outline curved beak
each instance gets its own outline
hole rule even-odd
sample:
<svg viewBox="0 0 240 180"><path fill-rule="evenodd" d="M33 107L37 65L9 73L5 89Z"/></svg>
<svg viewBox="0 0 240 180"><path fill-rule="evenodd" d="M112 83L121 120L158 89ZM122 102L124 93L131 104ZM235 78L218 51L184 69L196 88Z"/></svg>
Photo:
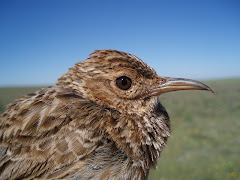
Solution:
<svg viewBox="0 0 240 180"><path fill-rule="evenodd" d="M159 95L168 92L182 90L204 90L211 91L213 94L213 90L211 88L204 84L200 82L195 80L179 78L174 78L166 77L164 78L160 77L156 80L156 84L154 83L155 84L150 91L151 93L149 94L154 95Z"/></svg>

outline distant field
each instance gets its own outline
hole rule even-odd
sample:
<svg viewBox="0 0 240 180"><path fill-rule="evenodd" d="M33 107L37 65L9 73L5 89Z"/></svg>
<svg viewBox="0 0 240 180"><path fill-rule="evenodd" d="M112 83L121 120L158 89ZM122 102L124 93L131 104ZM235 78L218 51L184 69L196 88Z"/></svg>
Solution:
<svg viewBox="0 0 240 180"><path fill-rule="evenodd" d="M204 82L214 90L214 94L204 91L195 91L173 92L161 96L160 100L167 110L170 116L172 124L172 135L168 142L166 147L161 155L157 169L150 172L150 180L186 180L190 179L197 180L221 180L236 179L240 180L240 79L233 79L229 80L224 80L210 81ZM5 109L5 105L9 103L19 96L33 92L41 87L34 87L32 88L0 88L0 114Z"/></svg>

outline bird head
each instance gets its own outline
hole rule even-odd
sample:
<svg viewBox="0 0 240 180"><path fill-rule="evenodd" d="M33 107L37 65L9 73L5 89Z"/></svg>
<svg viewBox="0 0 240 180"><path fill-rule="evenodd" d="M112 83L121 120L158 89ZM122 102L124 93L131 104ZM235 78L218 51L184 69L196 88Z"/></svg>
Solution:
<svg viewBox="0 0 240 180"><path fill-rule="evenodd" d="M107 49L105 50L95 50L85 61L77 63L74 67L69 69L68 73L62 76L59 80L59 82L81 94L86 99L96 102L101 105L105 105L118 110L122 113L136 113L142 115L149 107L152 102L156 100L157 96L167 92L182 90L205 90L212 91L208 86L198 81L187 79L163 77L158 76L154 69L149 66L140 59L134 55L114 50Z"/></svg>
<svg viewBox="0 0 240 180"><path fill-rule="evenodd" d="M114 142L118 148L124 151L133 161L136 166L141 166L145 173L150 166L155 166L160 153L165 145L171 131L169 118L167 113L161 104L157 101L157 97L163 93L180 90L204 90L213 91L206 85L197 81L185 79L162 77L158 76L154 69L149 66L136 56L119 51L106 49L108 50L96 50L84 61L78 63L59 79L57 85L62 87L69 88L80 94L85 99L98 106L100 105L108 114L109 118L105 117L101 121L99 117L100 124L98 128L104 135L107 138Z"/></svg>

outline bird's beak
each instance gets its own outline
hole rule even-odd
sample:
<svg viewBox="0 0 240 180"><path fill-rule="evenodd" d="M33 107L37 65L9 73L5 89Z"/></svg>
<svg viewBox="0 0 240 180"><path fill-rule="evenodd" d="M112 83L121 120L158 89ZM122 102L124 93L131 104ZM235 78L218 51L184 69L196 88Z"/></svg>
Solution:
<svg viewBox="0 0 240 180"><path fill-rule="evenodd" d="M195 80L179 78L159 77L155 82L151 89L151 95L159 95L168 92L182 90L204 90L211 91L213 94L213 90L211 88L204 84L200 82Z"/></svg>

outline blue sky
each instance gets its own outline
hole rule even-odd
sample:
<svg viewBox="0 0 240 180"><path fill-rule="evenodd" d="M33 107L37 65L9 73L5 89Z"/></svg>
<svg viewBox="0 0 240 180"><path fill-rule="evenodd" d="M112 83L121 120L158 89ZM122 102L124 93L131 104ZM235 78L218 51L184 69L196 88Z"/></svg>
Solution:
<svg viewBox="0 0 240 180"><path fill-rule="evenodd" d="M236 0L168 0L94 0L85 1L75 0L0 0L0 86L43 85L50 85L55 83L57 79L78 61L83 61L95 49L116 49L134 54L142 59L155 69L159 75L163 76L199 79L214 79L240 77L240 2Z"/></svg>

